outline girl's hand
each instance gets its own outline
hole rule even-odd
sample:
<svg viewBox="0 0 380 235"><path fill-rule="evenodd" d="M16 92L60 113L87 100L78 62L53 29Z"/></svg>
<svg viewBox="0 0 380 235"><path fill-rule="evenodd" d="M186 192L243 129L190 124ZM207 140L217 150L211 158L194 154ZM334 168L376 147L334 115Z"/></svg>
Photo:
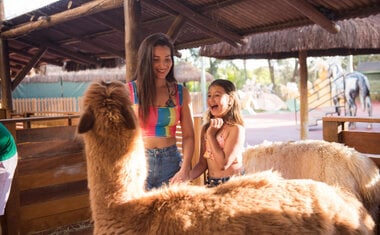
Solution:
<svg viewBox="0 0 380 235"><path fill-rule="evenodd" d="M224 123L222 118L213 118L215 119L210 119L210 124L208 129L207 130L207 135L210 136L215 136L218 130L222 127Z"/></svg>
<svg viewBox="0 0 380 235"><path fill-rule="evenodd" d="M178 183L182 183L190 180L189 175L189 170L186 170L182 168L171 178L169 183L172 184Z"/></svg>

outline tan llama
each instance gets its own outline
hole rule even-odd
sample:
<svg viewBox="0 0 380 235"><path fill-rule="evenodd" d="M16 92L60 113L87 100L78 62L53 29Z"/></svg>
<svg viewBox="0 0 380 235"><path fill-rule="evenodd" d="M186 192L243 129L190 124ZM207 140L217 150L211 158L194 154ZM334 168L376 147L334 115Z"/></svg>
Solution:
<svg viewBox="0 0 380 235"><path fill-rule="evenodd" d="M271 170L278 171L285 179L310 179L323 182L340 188L355 195L363 204L371 214L375 221L378 221L380 200L380 180L379 169L375 163L369 158L353 149L338 143L327 142L320 140L303 140L292 142L269 142L254 146L248 147L243 154L243 163L247 173L254 173L262 171Z"/></svg>
<svg viewBox="0 0 380 235"><path fill-rule="evenodd" d="M364 207L356 198L324 183L310 180L285 180L276 174L269 171L245 176L232 178L229 182L213 188L183 184L166 187L148 192L144 192L144 183L146 176L146 166L143 143L138 123L131 106L124 84L120 82L94 82L87 90L84 97L84 108L77 130L84 137L92 215L94 222L94 234L238 234L372 234L374 223Z"/></svg>

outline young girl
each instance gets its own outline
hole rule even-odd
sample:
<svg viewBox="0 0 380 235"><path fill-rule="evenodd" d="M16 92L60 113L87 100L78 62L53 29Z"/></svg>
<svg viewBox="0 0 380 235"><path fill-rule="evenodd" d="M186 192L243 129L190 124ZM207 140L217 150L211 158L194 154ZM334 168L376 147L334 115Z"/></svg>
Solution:
<svg viewBox="0 0 380 235"><path fill-rule="evenodd" d="M218 79L213 81L208 88L208 94L207 103L209 108L206 119L206 122L201 131L201 153L199 161L190 172L190 180L195 179L208 169L206 184L210 187L216 186L229 180L231 176L243 174L242 157L243 147L244 149L245 134L244 123L241 115L240 106L235 87L233 83L227 80Z"/></svg>

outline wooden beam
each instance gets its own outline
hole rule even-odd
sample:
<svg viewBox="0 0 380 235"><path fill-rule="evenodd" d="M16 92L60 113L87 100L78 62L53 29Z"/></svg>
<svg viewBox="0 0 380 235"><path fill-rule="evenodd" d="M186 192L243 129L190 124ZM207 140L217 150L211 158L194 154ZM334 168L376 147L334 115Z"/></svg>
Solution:
<svg viewBox="0 0 380 235"><path fill-rule="evenodd" d="M114 21L108 17L106 17L102 14L98 14L96 18L90 18L91 21L94 21L109 28L111 28L117 31L125 33L124 32L124 22L120 20L121 21ZM124 15L121 15L121 17L124 17Z"/></svg>
<svg viewBox="0 0 380 235"><path fill-rule="evenodd" d="M171 15L177 15L177 12L167 7L167 6L156 0L143 0L142 2L143 4L151 6L155 8L160 11L165 12ZM163 16L156 19L165 18L167 16ZM156 20L155 19L151 19L154 20Z"/></svg>
<svg viewBox="0 0 380 235"><path fill-rule="evenodd" d="M211 11L215 9L219 9L231 6L232 5L248 1L249 0L225 0L223 1L217 1L213 2L208 5L205 6L201 8L201 12L207 12Z"/></svg>
<svg viewBox="0 0 380 235"><path fill-rule="evenodd" d="M334 34L339 32L340 30L340 26L331 21L325 16L311 5L311 4L306 1L302 0L285 0L287 3L297 10L302 14L309 18L310 20L319 25L323 28L329 32Z"/></svg>
<svg viewBox="0 0 380 235"><path fill-rule="evenodd" d="M132 78L136 69L137 63L137 59L136 61L138 49L140 42L140 36L139 32L141 20L141 1L137 0L124 0L124 11L125 17L124 15L125 25L125 47L126 69L126 82L131 81Z"/></svg>
<svg viewBox="0 0 380 235"><path fill-rule="evenodd" d="M123 52L115 50L115 49L108 46L107 47L107 43L99 43L95 41L95 38L102 35L115 31L112 29L113 30L108 30L105 32L101 32L93 34L86 35L82 37L76 36L71 34L64 30L58 31L61 33L65 34L66 36L70 38L70 43L67 43L67 41L63 44L59 42L57 43L59 47L62 45L74 44L79 43L84 43L88 44L93 47L101 49L106 52L110 53L118 57L124 58L125 54ZM59 32L57 31L59 30L53 29L49 29L55 31Z"/></svg>
<svg viewBox="0 0 380 235"><path fill-rule="evenodd" d="M1 80L2 98L1 103L2 101L2 108L6 110L6 115L5 113L6 118L10 118L10 116L12 109L12 101L11 84L11 80L9 62L8 41L6 40L0 39L0 76Z"/></svg>
<svg viewBox="0 0 380 235"><path fill-rule="evenodd" d="M51 27L55 25L76 19L82 17L87 16L104 11L122 7L124 0L94 0L79 7L55 14L44 19L41 19L33 22L27 23L15 28L2 32L0 35L1 38L12 38L27 34L35 30L39 30L45 28Z"/></svg>
<svg viewBox="0 0 380 235"><path fill-rule="evenodd" d="M212 20L196 12L180 2L175 0L156 0L164 4L171 9L177 12L177 13L186 17L188 21L192 22L192 24L206 33L213 36L225 41L235 47L239 44L243 44L245 43L242 36L226 29L222 27L220 23Z"/></svg>
<svg viewBox="0 0 380 235"><path fill-rule="evenodd" d="M39 45L28 41L27 40L19 39L19 41L21 41L26 44L37 48L41 48L46 46L49 49L49 53L53 53L54 54L59 55L68 59L75 61L79 63L86 64L100 65L101 63L98 61L82 54L71 51L68 51L63 48L60 48L59 45L54 45L56 44L46 41L39 41Z"/></svg>
<svg viewBox="0 0 380 235"><path fill-rule="evenodd" d="M25 65L28 63L21 60L17 60L19 59L13 58L16 56L11 56L15 54L20 55L17 57L22 57L29 58L33 57L33 54L31 54L28 52L23 50L19 50L14 48L9 48L10 53L10 57L12 57L12 59L10 62L11 66L12 64L12 63ZM41 57L40 62L43 62L54 65L60 66L64 65L61 62L53 59L42 58Z"/></svg>
<svg viewBox="0 0 380 235"><path fill-rule="evenodd" d="M300 120L301 124L300 133L300 139L303 140L308 139L308 94L307 79L308 81L307 74L307 52L305 51L299 51L300 76Z"/></svg>
<svg viewBox="0 0 380 235"><path fill-rule="evenodd" d="M167 34L172 40L174 42L176 41L178 36L182 29L182 26L185 24L186 20L183 16L179 15L175 18L175 19L168 31Z"/></svg>
<svg viewBox="0 0 380 235"><path fill-rule="evenodd" d="M11 89L14 91L18 85L24 78L35 65L36 65L43 55L47 50L47 48L45 47L43 47L32 57L30 61L16 76L12 83Z"/></svg>
<svg viewBox="0 0 380 235"><path fill-rule="evenodd" d="M86 40L90 38L103 37L101 36L107 35L115 31L112 29L106 29L108 30L96 32L91 34L86 34L85 36L79 37L72 37L70 33L70 35L66 34L66 36L69 38L62 40L58 41L57 44L61 46L70 45L76 44L83 40Z"/></svg>

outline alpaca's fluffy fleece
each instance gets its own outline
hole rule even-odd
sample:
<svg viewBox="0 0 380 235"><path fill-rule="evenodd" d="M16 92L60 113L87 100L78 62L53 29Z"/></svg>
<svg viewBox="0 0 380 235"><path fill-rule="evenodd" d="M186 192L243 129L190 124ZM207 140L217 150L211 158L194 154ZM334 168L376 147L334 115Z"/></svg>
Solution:
<svg viewBox="0 0 380 235"><path fill-rule="evenodd" d="M359 201L349 194L324 183L310 180L286 180L271 171L233 178L228 182L215 188L208 188L183 184L167 187L144 193L144 182L146 175L146 170L143 144L138 124L130 105L124 84L117 82L107 83L99 82L91 85L85 95L84 102L84 110L78 126L78 132L83 134L85 144L92 215L94 222L94 234L371 234L374 226L373 220Z"/></svg>
<svg viewBox="0 0 380 235"><path fill-rule="evenodd" d="M253 173L268 170L274 170L279 172L285 179L310 179L324 182L341 188L355 195L364 205L369 211L376 221L377 220L380 202L380 179L379 170L375 163L369 158L353 149L338 143L328 142L321 140L302 140L304 141L286 142L265 142L259 145L248 147L243 154L243 163L247 173Z"/></svg>

